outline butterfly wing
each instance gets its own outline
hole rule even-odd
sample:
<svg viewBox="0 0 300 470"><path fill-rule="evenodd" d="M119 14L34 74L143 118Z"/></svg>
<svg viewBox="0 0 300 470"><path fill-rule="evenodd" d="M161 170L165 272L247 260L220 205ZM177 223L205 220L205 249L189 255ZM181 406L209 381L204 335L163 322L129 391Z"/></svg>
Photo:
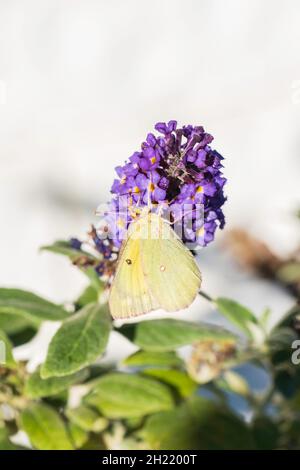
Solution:
<svg viewBox="0 0 300 470"><path fill-rule="evenodd" d="M123 243L119 256L115 277L112 284L109 297L109 305L112 318L119 319L131 317L143 314L159 308L147 286L144 273L142 268L141 245L141 241L139 235L139 231L140 227L139 222L133 222L130 227L127 238Z"/></svg>
<svg viewBox="0 0 300 470"><path fill-rule="evenodd" d="M140 315L161 308L167 311L174 311L186 308L190 305L196 296L201 284L201 275L198 267L192 255L168 224L158 215L149 213L131 224L129 228L127 238L123 243L120 253L115 276L111 289L109 299L110 310L113 318L126 318Z"/></svg>
<svg viewBox="0 0 300 470"><path fill-rule="evenodd" d="M192 303L196 296L201 285L201 274L192 254L184 245L169 224L156 214L149 214L147 220L146 217L140 223L148 225L148 231L151 224L151 236L141 240L141 246L142 266L148 287L160 308L170 312L180 310L186 308Z"/></svg>

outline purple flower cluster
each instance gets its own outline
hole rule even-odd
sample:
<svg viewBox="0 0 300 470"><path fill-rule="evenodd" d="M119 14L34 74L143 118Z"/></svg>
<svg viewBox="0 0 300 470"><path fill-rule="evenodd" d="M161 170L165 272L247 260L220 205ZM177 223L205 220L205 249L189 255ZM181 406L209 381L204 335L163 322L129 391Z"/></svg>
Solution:
<svg viewBox="0 0 300 470"><path fill-rule="evenodd" d="M203 127L188 125L178 129L176 120L166 123L156 123L155 128L159 135L148 134L139 151L135 152L124 165L116 168L118 177L114 180L111 190L113 197L103 215L100 226L91 228L86 243L73 237L69 241L69 246L78 251L78 258L74 263L82 268L92 266L98 274L110 283L114 275L119 249L127 231L129 225L142 208L151 204L151 209L158 207L163 217L167 215L174 228L176 219L186 220L186 213L182 214L181 208L187 206L193 210L188 212L187 227L181 235L183 241L192 251L198 247L205 246L212 241L217 227L223 228L225 223L222 207L226 199L222 190L227 180L222 176L222 156L210 147L213 137L204 131ZM201 218L193 217L201 205ZM89 256L90 247L93 253ZM84 247L89 247L87 252Z"/></svg>
<svg viewBox="0 0 300 470"><path fill-rule="evenodd" d="M175 218L178 206L186 205L201 204L203 208L203 215L202 220L193 222L189 230L189 236L183 237L183 241L188 242L190 238L199 246L205 246L214 239L214 235L217 227L223 228L225 223L222 207L226 199L223 192L223 188L226 180L222 175L222 156L210 147L213 137L204 131L204 127L188 125L178 129L176 121L172 120L167 123L156 123L155 128L160 135L148 134L139 151L134 152L125 164L116 168L118 178L114 180L111 190L114 196L110 204L110 213L122 212L120 205L120 196L128 196L134 206L140 208L147 205L150 201L153 205L160 204L166 204ZM106 216L106 222L110 232L110 236L114 239L115 246L119 247L123 238L122 236L132 219L129 211L125 219L119 218L117 224L109 212Z"/></svg>

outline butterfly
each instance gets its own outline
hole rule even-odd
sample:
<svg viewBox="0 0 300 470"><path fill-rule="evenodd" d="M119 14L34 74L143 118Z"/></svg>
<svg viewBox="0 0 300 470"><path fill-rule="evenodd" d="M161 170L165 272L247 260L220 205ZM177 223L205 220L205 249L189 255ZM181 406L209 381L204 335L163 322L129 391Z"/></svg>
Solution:
<svg viewBox="0 0 300 470"><path fill-rule="evenodd" d="M201 274L192 254L182 242L169 223L159 215L151 212L146 207L136 219L129 226L126 237L121 246L114 279L111 286L109 296L109 306L112 317L116 319L124 319L141 315L159 309L172 312L186 308L191 304L196 296L201 284Z"/></svg>

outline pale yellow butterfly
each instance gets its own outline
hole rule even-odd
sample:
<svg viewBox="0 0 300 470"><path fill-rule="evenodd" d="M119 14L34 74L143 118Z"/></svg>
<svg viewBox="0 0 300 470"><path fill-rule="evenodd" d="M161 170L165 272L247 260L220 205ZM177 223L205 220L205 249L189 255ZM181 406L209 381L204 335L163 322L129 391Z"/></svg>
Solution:
<svg viewBox="0 0 300 470"><path fill-rule="evenodd" d="M123 319L140 315L159 309L172 312L186 308L191 304L196 296L201 284L201 274L192 254L185 246L167 221L157 214L151 212L146 207L137 219L130 224L126 238L122 244L117 265L115 277L112 284L109 296L109 304L111 315L116 319Z"/></svg>

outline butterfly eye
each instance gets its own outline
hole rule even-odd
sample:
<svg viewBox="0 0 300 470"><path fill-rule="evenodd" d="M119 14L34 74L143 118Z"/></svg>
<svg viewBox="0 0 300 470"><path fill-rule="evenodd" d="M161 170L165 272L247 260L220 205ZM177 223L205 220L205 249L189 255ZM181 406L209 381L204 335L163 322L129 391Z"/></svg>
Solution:
<svg viewBox="0 0 300 470"><path fill-rule="evenodd" d="M126 259L126 263L129 265L133 264L132 263L131 259Z"/></svg>

